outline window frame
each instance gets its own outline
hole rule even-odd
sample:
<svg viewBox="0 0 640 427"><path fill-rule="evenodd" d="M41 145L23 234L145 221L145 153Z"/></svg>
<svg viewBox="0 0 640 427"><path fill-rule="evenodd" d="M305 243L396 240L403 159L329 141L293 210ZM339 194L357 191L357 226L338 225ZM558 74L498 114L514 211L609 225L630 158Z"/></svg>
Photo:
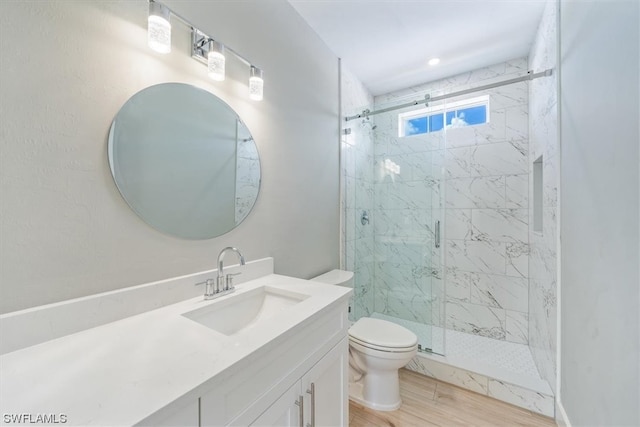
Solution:
<svg viewBox="0 0 640 427"><path fill-rule="evenodd" d="M468 125L473 126L490 123L490 95L482 95L477 97L442 104L437 106L427 107L418 110L414 110L398 114L398 137L402 138L442 131L447 129L446 116L448 112L461 110L462 109L482 106L486 106L486 121L483 123ZM427 122L427 131L423 133L419 133L406 135L406 123L412 119L426 118ZM435 131L430 131L430 117L439 113L443 115L443 128Z"/></svg>

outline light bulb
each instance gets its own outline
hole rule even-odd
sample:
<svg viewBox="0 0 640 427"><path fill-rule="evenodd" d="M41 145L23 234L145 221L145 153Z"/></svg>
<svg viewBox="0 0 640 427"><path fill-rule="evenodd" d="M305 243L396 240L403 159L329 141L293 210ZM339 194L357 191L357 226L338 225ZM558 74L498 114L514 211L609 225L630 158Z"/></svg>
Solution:
<svg viewBox="0 0 640 427"><path fill-rule="evenodd" d="M211 79L217 81L221 81L225 80L225 65L226 59L224 53L224 45L215 41L211 40L209 41L208 64L208 74Z"/></svg>
<svg viewBox="0 0 640 427"><path fill-rule="evenodd" d="M251 100L261 101L263 98L263 87L264 83L263 78L263 71L256 67L251 66L250 72L249 87L249 96Z"/></svg>
<svg viewBox="0 0 640 427"><path fill-rule="evenodd" d="M148 44L150 48L159 53L165 54L171 52L171 35L170 12L166 6L156 2L149 2L148 29Z"/></svg>

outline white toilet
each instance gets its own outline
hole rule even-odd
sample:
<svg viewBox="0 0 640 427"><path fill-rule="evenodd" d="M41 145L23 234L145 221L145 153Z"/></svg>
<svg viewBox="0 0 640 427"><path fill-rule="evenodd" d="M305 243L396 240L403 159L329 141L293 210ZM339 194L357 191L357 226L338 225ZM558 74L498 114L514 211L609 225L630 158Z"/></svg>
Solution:
<svg viewBox="0 0 640 427"><path fill-rule="evenodd" d="M401 404L399 385L398 370L406 365L417 353L417 338L415 334L405 328L394 323L379 319L363 317L353 324L349 330L350 369L349 376L349 398L370 408L382 411L390 411L398 409ZM323 283L353 287L353 273L341 270L334 270L312 279Z"/></svg>

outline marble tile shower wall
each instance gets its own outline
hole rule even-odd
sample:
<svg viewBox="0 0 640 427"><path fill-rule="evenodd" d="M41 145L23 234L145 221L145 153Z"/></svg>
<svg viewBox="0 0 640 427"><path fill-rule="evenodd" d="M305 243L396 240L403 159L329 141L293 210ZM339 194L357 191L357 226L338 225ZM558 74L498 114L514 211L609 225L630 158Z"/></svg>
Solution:
<svg viewBox="0 0 640 427"><path fill-rule="evenodd" d="M342 267L354 273L354 293L350 302L350 320L354 321L363 316L368 316L373 312L374 254L374 242L373 225L375 218L371 215L373 207L373 132L371 124L363 123L360 119L343 123L343 129L350 129L349 135L342 134L341 145L342 210L344 214L341 231L343 246ZM341 80L342 102L341 108L345 116L361 112L365 108L373 106L373 98L355 76L348 70L343 67ZM359 219L364 210L369 214L369 224L362 224Z"/></svg>
<svg viewBox="0 0 640 427"><path fill-rule="evenodd" d="M375 116L376 125L374 182L375 188L375 290L374 307L376 312L425 324L442 325L440 306L443 300L441 293L442 283L440 250L434 249L434 222L442 219L441 185L444 136L442 132L405 138L398 138L398 111ZM399 166L395 171L388 165Z"/></svg>
<svg viewBox="0 0 640 427"><path fill-rule="evenodd" d="M530 158L531 162L542 156L543 160L542 225L542 233L534 231L533 227L528 228L531 250L530 263L529 312L529 343L534 360L541 375L550 385L555 393L556 384L557 312L557 219L558 186L559 166L557 126L557 77L553 76L534 80L530 86L530 109L531 115ZM529 57L530 68L538 71L556 67L557 41L557 5L555 1L549 0L546 5L536 38ZM533 194L533 184L529 189L529 194ZM531 204L530 215L534 215Z"/></svg>
<svg viewBox="0 0 640 427"><path fill-rule="evenodd" d="M381 171L387 158L400 165L401 176L376 174L375 234L377 253L375 310L408 319L440 325L464 332L520 343L528 343L529 172L528 115L528 83L523 82L486 91L490 98L490 123L454 129L425 136L398 138L396 113L376 116L377 132L375 143L376 172ZM526 73L527 59L521 58L435 82L406 89L375 98L376 105L399 101L405 98L458 90ZM433 248L433 223L444 214L445 225L443 247L446 263L439 262L440 251ZM443 274L446 275L446 320L440 314ZM440 270L446 264L446 272Z"/></svg>

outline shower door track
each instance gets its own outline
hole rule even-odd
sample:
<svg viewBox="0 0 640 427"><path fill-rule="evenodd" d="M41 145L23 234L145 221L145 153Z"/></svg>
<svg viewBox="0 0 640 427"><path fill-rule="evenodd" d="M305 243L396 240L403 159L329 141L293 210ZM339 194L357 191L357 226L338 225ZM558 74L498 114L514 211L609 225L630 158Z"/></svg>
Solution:
<svg viewBox="0 0 640 427"><path fill-rule="evenodd" d="M518 77L477 87L462 90L443 95L432 97L429 94L425 95L424 99L417 100L378 110L371 111L367 109L362 111L362 113L346 117L345 121L361 118L365 118L369 116L379 114L404 108L423 104L427 107L429 102L434 102L466 94L485 90L525 81L530 81L538 78L551 76L553 69L548 69L541 72L535 73L531 70L525 75Z"/></svg>

